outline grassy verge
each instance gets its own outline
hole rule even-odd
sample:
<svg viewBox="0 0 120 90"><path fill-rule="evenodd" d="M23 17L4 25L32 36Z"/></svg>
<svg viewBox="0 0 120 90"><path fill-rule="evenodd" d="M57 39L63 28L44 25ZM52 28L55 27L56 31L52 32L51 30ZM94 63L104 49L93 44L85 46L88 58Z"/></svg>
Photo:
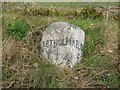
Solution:
<svg viewBox="0 0 120 90"><path fill-rule="evenodd" d="M117 25L117 21L110 19L108 20L104 19L98 20L100 19L96 19L86 18L88 19L75 18L71 19L65 16L62 17L58 16L44 16L24 15L20 13L13 12L11 13L3 13L3 66L3 87L45 87L52 88L79 87L108 87L113 88L118 87L118 74L116 68L116 66L117 62L115 53L108 50L112 48L109 44L111 44L115 45L115 49L117 48L116 43L117 45L117 41L115 36L118 30L116 27ZM39 52L40 50L39 45L41 37L42 30L41 26L45 26L54 21L66 21L68 22L76 25L83 29L86 35L85 43L83 53L83 58L80 63L75 66L72 70L66 69L60 70L62 69L60 69L54 65L52 65L40 56ZM16 40L6 33L7 27L11 21L17 20L21 20L25 18L26 22L30 25L30 30L27 35L27 40L25 41ZM113 37L116 41L113 40L109 37Z"/></svg>

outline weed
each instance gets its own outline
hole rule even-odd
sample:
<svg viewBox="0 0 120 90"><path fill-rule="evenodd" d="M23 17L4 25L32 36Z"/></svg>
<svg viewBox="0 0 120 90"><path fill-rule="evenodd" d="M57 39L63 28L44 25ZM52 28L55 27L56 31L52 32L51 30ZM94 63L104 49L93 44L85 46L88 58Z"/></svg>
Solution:
<svg viewBox="0 0 120 90"><path fill-rule="evenodd" d="M28 31L29 31L29 25L28 24L23 22L19 20L17 20L12 23L10 23L7 29L7 32L13 37L20 40L24 40L26 36Z"/></svg>

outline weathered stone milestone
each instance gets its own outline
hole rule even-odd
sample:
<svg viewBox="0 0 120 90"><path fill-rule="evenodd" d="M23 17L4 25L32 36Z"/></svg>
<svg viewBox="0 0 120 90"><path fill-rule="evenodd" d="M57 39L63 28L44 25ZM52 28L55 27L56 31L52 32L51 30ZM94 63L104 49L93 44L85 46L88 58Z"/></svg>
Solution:
<svg viewBox="0 0 120 90"><path fill-rule="evenodd" d="M41 49L42 55L52 63L58 65L63 66L61 67L65 67L67 66L71 68L77 63L80 61L82 54L82 50L84 43L85 35L83 31L84 30L82 30L78 27L72 24L70 24L66 22L54 22L50 24L43 33L43 34L41 42Z"/></svg>

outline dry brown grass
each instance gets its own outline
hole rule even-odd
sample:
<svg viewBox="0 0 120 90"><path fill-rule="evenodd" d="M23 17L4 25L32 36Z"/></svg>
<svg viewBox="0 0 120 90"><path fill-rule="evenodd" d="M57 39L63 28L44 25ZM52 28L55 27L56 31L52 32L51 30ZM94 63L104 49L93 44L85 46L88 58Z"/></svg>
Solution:
<svg viewBox="0 0 120 90"><path fill-rule="evenodd" d="M39 55L39 51L37 47L35 45L34 39L33 32L29 32L28 36L27 36L28 38L26 42L19 41L14 39L15 38L9 37L8 38L6 37L3 41L3 53L2 51L3 55L2 53L3 65L3 73L7 73L5 74L9 73L11 77L8 77L9 79L7 83L6 81L3 85L3 87L10 87L14 84L18 82L20 83L24 82L22 80L24 79L22 74L26 74L25 75L26 77L29 73L29 71L31 67L30 63L31 61L32 55L35 57L33 58L37 60L35 61L40 60ZM17 82L15 81L10 81L13 80L17 80L15 79L19 80ZM22 75L22 78L21 76Z"/></svg>

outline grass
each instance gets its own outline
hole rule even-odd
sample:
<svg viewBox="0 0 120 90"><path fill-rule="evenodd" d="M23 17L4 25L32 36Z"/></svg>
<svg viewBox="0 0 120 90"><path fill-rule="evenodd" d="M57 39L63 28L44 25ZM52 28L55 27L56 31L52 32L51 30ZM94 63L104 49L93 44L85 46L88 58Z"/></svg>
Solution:
<svg viewBox="0 0 120 90"><path fill-rule="evenodd" d="M118 87L118 74L116 69L117 61L116 55L113 51L112 53L107 50L111 49L117 49L117 39L116 35L118 30L117 26L118 24L116 20L110 19L107 20L103 18L104 19L99 20L99 19L88 18L84 19L78 18L72 18L72 19L66 16L61 17L56 15L55 16L47 15L49 16L37 15L23 15L20 10L19 13L13 12L8 13L4 12L3 15L3 61L2 59L3 65L2 71L3 73L3 87L31 87L36 88L34 87L49 88L57 88L78 87L82 87L80 88L89 87L103 87L114 88ZM41 38L41 34L45 28L49 23L53 22L54 21L65 21L73 24L78 26L82 29L83 29L86 35L85 43L83 51L83 57L80 63L79 63L71 70L65 68L61 70L61 69L52 64L51 64L44 59L39 53L40 49L39 45ZM25 41L16 40L10 36L6 33L7 27L10 22L15 20L19 20L21 19L25 19L28 24L30 25L30 29L27 34L27 40ZM57 7L61 6L62 7L66 6L67 7L73 8L80 4L72 3L68 6L65 4L58 3L56 4L54 3L49 5ZM45 5L49 7L48 3L38 3L41 7ZM16 5L15 3L11 3L8 5L12 4ZM113 45L116 47L111 47Z"/></svg>
<svg viewBox="0 0 120 90"><path fill-rule="evenodd" d="M20 40L21 39L25 39L26 36L29 30L29 25L26 24L24 20L24 22L17 20L14 22L9 24L7 31L8 33L9 34L15 38Z"/></svg>
<svg viewBox="0 0 120 90"><path fill-rule="evenodd" d="M89 2L91 3L87 2L69 2L69 5L68 2L51 2L47 3L43 2L37 3L18 3L14 2L16 3L11 3L7 4L11 6L12 4L14 7L18 7L18 6L22 8L26 5L28 7L35 6L33 7L38 7L49 8L50 7L57 8L55 7L60 8L80 8L88 6L102 6L108 8L106 7L113 6L117 6L118 3L116 2Z"/></svg>

